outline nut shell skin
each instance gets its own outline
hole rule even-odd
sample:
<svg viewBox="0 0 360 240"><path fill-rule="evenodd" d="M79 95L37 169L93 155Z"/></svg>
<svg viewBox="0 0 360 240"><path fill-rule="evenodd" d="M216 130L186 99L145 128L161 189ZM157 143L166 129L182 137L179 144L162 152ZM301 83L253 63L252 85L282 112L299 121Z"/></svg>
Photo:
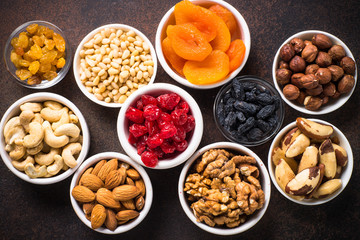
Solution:
<svg viewBox="0 0 360 240"><path fill-rule="evenodd" d="M331 74L331 80L335 82L339 80L344 74L344 72L343 68L337 65L331 65L327 67L330 70Z"/></svg>
<svg viewBox="0 0 360 240"><path fill-rule="evenodd" d="M340 61L342 58L346 56L346 53L344 49L341 45L334 45L329 49L328 53L334 61Z"/></svg>
<svg viewBox="0 0 360 240"><path fill-rule="evenodd" d="M303 88L310 89L315 88L319 85L319 81L315 76L314 74L309 74L302 76L300 79L300 83Z"/></svg>
<svg viewBox="0 0 360 240"><path fill-rule="evenodd" d="M283 93L286 98L290 100L294 100L298 98L300 93L300 92L299 88L292 84L287 84L283 89Z"/></svg>
<svg viewBox="0 0 360 240"><path fill-rule="evenodd" d="M289 66L292 71L296 73L298 72L302 72L304 71L306 67L306 63L304 59L297 55L295 56L294 56L291 60L289 64Z"/></svg>
<svg viewBox="0 0 360 240"><path fill-rule="evenodd" d="M317 64L321 67L327 67L331 65L332 61L331 57L330 56L327 52L324 52L320 51L317 56L315 60L316 64Z"/></svg>
<svg viewBox="0 0 360 240"><path fill-rule="evenodd" d="M319 81L320 84L326 84L330 82L332 78L331 71L327 68L319 68L315 74L315 76Z"/></svg>
<svg viewBox="0 0 360 240"><path fill-rule="evenodd" d="M316 96L320 95L323 91L323 89L322 85L319 84L316 88L310 89L306 89L306 94L310 95L311 96Z"/></svg>
<svg viewBox="0 0 360 240"><path fill-rule="evenodd" d="M309 110L314 111L318 109L323 105L323 101L320 97L314 96L306 96L304 100L304 104L305 108Z"/></svg>
<svg viewBox="0 0 360 240"><path fill-rule="evenodd" d="M328 49L333 45L331 40L330 39L330 38L323 34L315 34L312 39L312 43L320 49L322 50L324 49Z"/></svg>
<svg viewBox="0 0 360 240"><path fill-rule="evenodd" d="M291 83L299 88L302 88L301 82L300 80L302 76L303 78L304 74L302 73L296 73L291 76L291 81L290 81Z"/></svg>
<svg viewBox="0 0 360 240"><path fill-rule="evenodd" d="M317 47L315 45L311 44L308 44L303 50L301 54L301 56L305 61L309 63L313 62L316 58L318 53L319 52Z"/></svg>
<svg viewBox="0 0 360 240"><path fill-rule="evenodd" d="M296 53L299 53L304 49L305 45L304 41L302 39L298 38L293 38L290 42L290 43L293 47Z"/></svg>
<svg viewBox="0 0 360 240"><path fill-rule="evenodd" d="M338 85L338 89L337 89L341 94L345 93L349 93L353 88L355 84L355 80L353 76L351 75L346 75L339 81Z"/></svg>
<svg viewBox="0 0 360 240"><path fill-rule="evenodd" d="M284 85L288 83L289 83L291 76L292 72L289 69L283 68L279 69L277 69L276 72L276 78L278 83L282 85Z"/></svg>
<svg viewBox="0 0 360 240"><path fill-rule="evenodd" d="M340 64L340 65L343 69L345 73L353 75L355 74L355 64L354 60L349 57L345 57L341 59Z"/></svg>
<svg viewBox="0 0 360 240"><path fill-rule="evenodd" d="M305 74L307 75L308 74L315 74L317 72L320 67L316 64L311 64L307 66L305 70Z"/></svg>
<svg viewBox="0 0 360 240"><path fill-rule="evenodd" d="M323 91L324 95L329 97L333 96L336 92L336 88L335 83L334 85L331 81L330 83L324 85L323 87Z"/></svg>
<svg viewBox="0 0 360 240"><path fill-rule="evenodd" d="M295 51L292 45L288 43L289 44L285 44L280 50L280 58L285 61L288 62L294 57L295 53Z"/></svg>

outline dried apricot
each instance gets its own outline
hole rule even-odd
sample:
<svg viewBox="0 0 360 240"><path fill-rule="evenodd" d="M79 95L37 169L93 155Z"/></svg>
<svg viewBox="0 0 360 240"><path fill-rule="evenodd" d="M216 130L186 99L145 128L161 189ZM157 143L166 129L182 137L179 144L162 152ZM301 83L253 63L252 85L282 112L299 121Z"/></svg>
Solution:
<svg viewBox="0 0 360 240"><path fill-rule="evenodd" d="M218 19L216 27L217 31L217 35L216 35L215 39L210 42L211 45L214 50L220 50L224 52L226 52L228 49L230 45L231 41L231 37L230 32L228 28L225 23L220 17L216 16Z"/></svg>
<svg viewBox="0 0 360 240"><path fill-rule="evenodd" d="M227 9L218 4L217 4L210 6L209 10L213 12L223 20L229 29L229 30L232 36L236 30L237 26L237 24L235 18L231 12Z"/></svg>
<svg viewBox="0 0 360 240"><path fill-rule="evenodd" d="M188 60L201 61L205 59L212 51L212 47L205 38L203 34L193 25L189 23L184 24L174 25L169 25L167 28L167 34L171 42L172 47L176 54L183 58Z"/></svg>
<svg viewBox="0 0 360 240"><path fill-rule="evenodd" d="M176 24L192 23L200 32L204 34L207 41L211 41L215 38L217 33L216 30L216 18L213 17L217 15L200 6L198 6L187 0L179 2L175 5L174 12Z"/></svg>
<svg viewBox="0 0 360 240"><path fill-rule="evenodd" d="M179 74L184 75L183 72L183 68L186 61L186 60L178 56L173 49L171 43L170 39L167 36L162 42L162 48L165 58L169 61L171 65Z"/></svg>
<svg viewBox="0 0 360 240"><path fill-rule="evenodd" d="M53 35L53 39L55 43L55 45L58 51L63 52L65 51L65 41L63 37L59 34L54 32Z"/></svg>
<svg viewBox="0 0 360 240"><path fill-rule="evenodd" d="M187 61L184 66L183 71L186 78L190 83L201 85L206 84L210 84L215 83L223 79L228 75L229 71L229 58L223 51L217 50L213 50L210 55L201 62L193 61Z"/></svg>
<svg viewBox="0 0 360 240"><path fill-rule="evenodd" d="M246 47L244 43L241 39L237 39L233 41L232 41L229 48L226 53L229 57L230 63L230 72L234 71L236 69L240 66L243 61L245 54Z"/></svg>

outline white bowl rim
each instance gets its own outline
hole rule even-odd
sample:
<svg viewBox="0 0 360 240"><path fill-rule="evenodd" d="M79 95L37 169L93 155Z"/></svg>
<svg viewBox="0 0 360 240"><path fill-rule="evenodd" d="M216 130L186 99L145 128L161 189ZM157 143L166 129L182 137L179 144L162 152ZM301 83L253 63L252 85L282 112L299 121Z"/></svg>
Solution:
<svg viewBox="0 0 360 240"><path fill-rule="evenodd" d="M195 225L204 230L211 233L219 235L232 235L241 233L249 229L255 225L262 218L266 211L268 207L270 201L271 191L271 183L268 172L266 167L260 158L253 151L246 147L240 144L232 142L218 142L207 145L195 152L191 158L186 162L180 174L178 185L178 193L180 202L182 207L184 211L188 217ZM183 185L185 181L186 175L194 161L206 151L215 148L221 148L233 150L238 151L250 156L253 156L256 160L260 169L261 174L263 182L262 184L262 188L265 194L265 202L262 208L254 213L255 217L247 219L246 222L235 228L223 229L211 227L203 223L198 222L192 211L188 205L185 195L183 191Z"/></svg>
<svg viewBox="0 0 360 240"><path fill-rule="evenodd" d="M0 151L1 157L6 166L19 178L28 182L34 184L44 185L51 184L61 181L65 179L75 172L85 158L88 152L90 144L90 133L86 122L84 117L80 111L71 101L64 97L60 95L54 93L46 92L39 92L37 93L29 94L19 99L9 107L2 117L0 125ZM52 100L57 101L61 103L66 106L73 111L78 118L81 126L81 130L83 135L82 149L79 155L77 160L77 164L75 167L55 176L47 178L38 178L32 179L23 172L16 169L12 164L10 158L8 154L4 148L5 144L3 134L3 128L7 122L13 115L10 116L11 113L17 109L19 109L19 106L23 103L31 101L40 102L36 99L45 99L40 101Z"/></svg>
<svg viewBox="0 0 360 240"><path fill-rule="evenodd" d="M297 104L293 101L287 99L283 94L282 89L279 85L276 80L276 72L278 63L280 60L280 50L285 44L290 42L290 40L296 37L300 38L305 35L323 34L327 36L332 40L333 44L338 44L343 46L345 50L347 56L351 57L355 62L356 60L352 53L345 43L343 42L337 37L327 32L322 31L318 30L304 30L306 31L299 32L291 36L283 42L277 51L274 58L272 68L272 76L274 85L281 97L289 106L298 111L304 113L314 115L320 115L329 113L334 111L338 109L346 103L353 93L356 87L358 71L357 70L357 66L355 63L355 75L354 73L355 84L351 92L344 94L340 95L340 96L333 104L324 106L322 109L314 111L309 110L304 107Z"/></svg>
<svg viewBox="0 0 360 240"><path fill-rule="evenodd" d="M268 158L268 164L269 172L271 179L273 183L277 189L283 196L292 201L299 204L304 205L311 206L323 204L328 202L337 197L345 188L350 180L352 174L353 168L353 155L352 151L351 146L344 134L334 125L323 120L309 118L309 120L324 124L331 125L334 129L334 133L341 138L340 146L344 147L347 152L348 158L348 163L342 171L341 178L342 184L341 188L331 195L323 198L317 199L305 199L301 201L292 198L283 191L279 186L276 181L275 174L275 168L272 162L271 155L272 151L275 147L279 143L281 139L288 131L296 126L296 121L290 123L281 130L274 138L269 149Z"/></svg>
<svg viewBox="0 0 360 240"><path fill-rule="evenodd" d="M160 64L170 77L181 84L185 86L190 87L196 89L209 89L218 87L228 82L236 76L244 67L248 59L250 53L251 41L250 33L249 28L243 16L239 12L238 10L228 3L224 1L220 0L191 0L191 2L202 4L201 3L211 2L216 3L222 6L231 11L237 21L238 25L239 23L243 32L241 37L246 47L244 59L241 65L223 80L214 84L200 85L193 84L191 83L183 77L174 72L167 62L162 52L161 40L161 35L162 29L168 19L174 10L174 6L164 15L160 22L156 32L155 43L157 54Z"/></svg>
<svg viewBox="0 0 360 240"><path fill-rule="evenodd" d="M147 215L151 207L153 198L153 190L150 178L143 167L136 163L130 158L122 153L114 152L103 152L94 155L85 160L83 164L79 168L73 176L70 186L70 200L73 208L76 214L84 224L90 228L95 231L106 234L117 234L125 232L130 230L137 226ZM136 169L140 174L145 184L146 188L145 200L145 204L138 217L134 220L126 224L118 226L114 232L106 228L102 227L95 229L91 228L91 222L86 218L84 213L77 202L73 197L71 193L73 188L75 187L81 176L84 171L89 167L102 159L110 159L112 158L116 158L119 160L127 163Z"/></svg>
<svg viewBox="0 0 360 240"><path fill-rule="evenodd" d="M155 81L157 70L157 64L158 66L157 59L155 49L151 42L142 32L135 28L131 26L125 24L113 23L114 24L109 24L101 26L93 30L85 36L79 44L77 48L74 56L73 67L73 72L75 80L79 88L85 96L86 96L92 101L102 106L113 108L120 108L124 103L107 103L103 101L98 100L95 96L87 91L85 87L80 80L79 68L77 63L80 61L80 51L83 49L83 45L98 32L106 28L112 28L130 31L131 30L133 31L149 45L150 49L150 53L152 57L154 64L154 71L149 83L146 85L151 85Z"/></svg>
<svg viewBox="0 0 360 240"><path fill-rule="evenodd" d="M141 160L141 156L137 154L136 148L129 143L125 133L129 131L125 127L125 114L129 106L137 99L142 95L147 93L149 91L154 91L158 90L166 92L173 92L178 94L183 100L187 102L190 107L191 112L195 119L195 128L187 149L174 158L167 160L159 160L158 164L152 169L166 169L174 167L179 165L187 160L195 151L199 145L201 141L203 133L203 119L201 111L197 103L190 94L183 89L177 86L171 84L165 83L153 83L155 84L148 85L141 88L129 96L128 100L124 104L122 108L120 109L117 122L117 131L119 140L122 147L127 154L136 162L141 165L150 168L144 164Z"/></svg>

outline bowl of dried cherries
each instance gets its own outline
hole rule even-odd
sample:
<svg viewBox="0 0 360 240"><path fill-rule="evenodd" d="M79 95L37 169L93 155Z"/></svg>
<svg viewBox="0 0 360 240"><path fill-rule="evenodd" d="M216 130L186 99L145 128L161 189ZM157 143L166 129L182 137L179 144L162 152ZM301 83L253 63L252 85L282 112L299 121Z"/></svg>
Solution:
<svg viewBox="0 0 360 240"><path fill-rule="evenodd" d="M120 143L126 153L140 165L157 169L165 169L177 166L187 160L195 151L200 143L203 132L203 119L200 109L198 105L191 95L181 88L170 84L162 83L158 83L145 86L134 92L123 105L119 113L117 124L117 131Z"/></svg>

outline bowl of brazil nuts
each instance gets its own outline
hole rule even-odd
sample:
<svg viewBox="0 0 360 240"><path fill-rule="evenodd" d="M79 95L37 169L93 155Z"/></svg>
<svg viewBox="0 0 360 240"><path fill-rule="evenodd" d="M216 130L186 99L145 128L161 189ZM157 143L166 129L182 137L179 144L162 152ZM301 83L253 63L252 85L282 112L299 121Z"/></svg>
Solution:
<svg viewBox="0 0 360 240"><path fill-rule="evenodd" d="M138 30L130 26L122 24L108 24L100 27L90 32L80 43L75 53L73 65L73 69L76 82L82 92L92 101L103 106L108 107L119 108L133 92L145 85L152 84L155 79L157 68L157 60L154 48L148 38Z"/></svg>

